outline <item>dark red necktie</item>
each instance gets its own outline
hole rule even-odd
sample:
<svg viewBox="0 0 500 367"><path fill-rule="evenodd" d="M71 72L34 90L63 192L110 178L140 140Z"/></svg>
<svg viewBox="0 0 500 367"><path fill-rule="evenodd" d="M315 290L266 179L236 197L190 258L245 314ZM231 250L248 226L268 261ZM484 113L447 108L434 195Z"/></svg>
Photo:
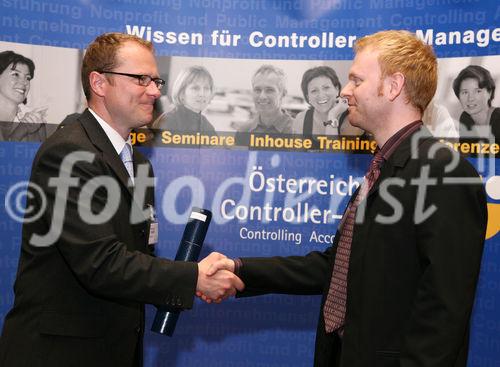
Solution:
<svg viewBox="0 0 500 367"><path fill-rule="evenodd" d="M323 310L325 322L325 328L327 333L339 330L344 324L346 310L347 290L347 279L352 239L357 207L363 201L378 178L380 174L380 165L384 159L379 149L372 160L364 181L356 197L346 210L342 221L343 225L340 229L340 238L338 243L332 276L328 293Z"/></svg>

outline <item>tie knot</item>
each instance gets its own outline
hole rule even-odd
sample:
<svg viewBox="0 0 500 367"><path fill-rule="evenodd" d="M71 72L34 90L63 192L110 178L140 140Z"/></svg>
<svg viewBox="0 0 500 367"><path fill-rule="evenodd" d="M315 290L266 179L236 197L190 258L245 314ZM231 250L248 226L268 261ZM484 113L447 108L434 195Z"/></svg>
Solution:
<svg viewBox="0 0 500 367"><path fill-rule="evenodd" d="M384 160L383 154L382 154L381 150L378 150L372 159L370 166L376 166L379 168L381 164Z"/></svg>

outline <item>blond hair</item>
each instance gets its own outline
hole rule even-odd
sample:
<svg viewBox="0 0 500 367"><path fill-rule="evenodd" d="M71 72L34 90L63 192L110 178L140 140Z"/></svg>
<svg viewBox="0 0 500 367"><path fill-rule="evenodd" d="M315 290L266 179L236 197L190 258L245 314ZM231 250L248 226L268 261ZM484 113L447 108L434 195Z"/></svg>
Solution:
<svg viewBox="0 0 500 367"><path fill-rule="evenodd" d="M375 51L379 52L378 60L381 70L381 77L384 78L397 72L403 73L405 80L404 90L408 101L422 113L425 109L433 97L437 87L437 60L432 47L426 44L421 40L417 38L415 34L401 30L389 30L375 33L376 34L366 36L358 40L355 44L354 49L356 53L368 48L372 48Z"/></svg>
<svg viewBox="0 0 500 367"><path fill-rule="evenodd" d="M207 81L209 85L211 93L213 96L214 88L214 82L212 77L209 71L205 67L198 65L196 65L183 69L177 77L173 85L172 90L172 98L174 103L178 106L183 104L182 100L186 89L190 84L199 79Z"/></svg>
<svg viewBox="0 0 500 367"><path fill-rule="evenodd" d="M87 48L82 62L81 75L83 90L88 101L91 95L91 90L89 76L92 71L111 71L118 66L118 61L116 57L118 51L126 42L135 42L154 53L154 48L152 43L136 36L122 33L106 33L97 37Z"/></svg>

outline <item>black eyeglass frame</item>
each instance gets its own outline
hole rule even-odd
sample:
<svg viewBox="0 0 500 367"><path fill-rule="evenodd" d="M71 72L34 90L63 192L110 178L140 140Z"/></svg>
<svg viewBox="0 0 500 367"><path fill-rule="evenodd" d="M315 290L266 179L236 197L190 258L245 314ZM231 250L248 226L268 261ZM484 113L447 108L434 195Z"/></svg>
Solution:
<svg viewBox="0 0 500 367"><path fill-rule="evenodd" d="M104 74L104 73L109 74L119 75L131 77L137 79L139 83L139 85L146 87L152 82L154 82L159 91L160 90L161 90L166 83L164 79L158 78L154 78L148 75L135 74L119 72L102 70L98 70L97 72Z"/></svg>

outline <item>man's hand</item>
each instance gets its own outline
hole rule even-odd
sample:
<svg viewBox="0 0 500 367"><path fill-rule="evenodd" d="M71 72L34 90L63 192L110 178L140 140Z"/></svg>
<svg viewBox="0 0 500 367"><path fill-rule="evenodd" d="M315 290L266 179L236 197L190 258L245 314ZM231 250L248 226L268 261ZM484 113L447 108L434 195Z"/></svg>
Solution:
<svg viewBox="0 0 500 367"><path fill-rule="evenodd" d="M218 252L213 252L201 261L198 263L198 280L196 292L197 296L198 296L208 303L214 302L219 303L223 300L235 295L237 290L241 292L244 288L244 283L233 273L234 269L234 262ZM227 269L218 263L223 260L228 260L228 266L231 261L233 264L231 272L229 265Z"/></svg>
<svg viewBox="0 0 500 367"><path fill-rule="evenodd" d="M235 264L234 260L228 258L224 256L224 257L220 258L211 264L208 269L207 275L210 276L214 275L216 273L220 270L226 270L232 272L230 273L234 273L235 269Z"/></svg>

